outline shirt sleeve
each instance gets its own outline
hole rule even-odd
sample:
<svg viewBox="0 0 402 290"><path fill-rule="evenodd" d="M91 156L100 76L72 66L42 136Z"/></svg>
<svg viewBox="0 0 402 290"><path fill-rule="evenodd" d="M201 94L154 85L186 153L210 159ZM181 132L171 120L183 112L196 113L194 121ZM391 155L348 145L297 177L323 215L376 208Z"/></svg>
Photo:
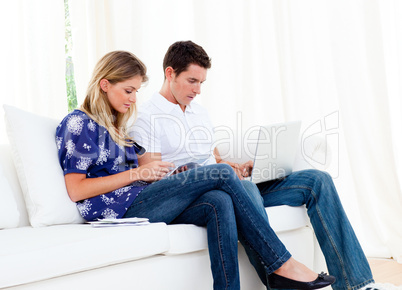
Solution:
<svg viewBox="0 0 402 290"><path fill-rule="evenodd" d="M64 174L71 173L87 173L89 167L103 161L98 159L101 157L99 153L100 151L105 152L106 149L101 150L102 143L99 146L99 127L95 122L88 118L85 118L85 115L75 114L70 114L61 123L57 129L56 134L56 141L58 148L59 161L64 173Z"/></svg>
<svg viewBox="0 0 402 290"><path fill-rule="evenodd" d="M152 115L145 112L140 111L136 120L133 126L129 130L129 135L140 145L144 147L147 152L157 153L161 153L161 147L160 128L158 127L156 122L153 122Z"/></svg>

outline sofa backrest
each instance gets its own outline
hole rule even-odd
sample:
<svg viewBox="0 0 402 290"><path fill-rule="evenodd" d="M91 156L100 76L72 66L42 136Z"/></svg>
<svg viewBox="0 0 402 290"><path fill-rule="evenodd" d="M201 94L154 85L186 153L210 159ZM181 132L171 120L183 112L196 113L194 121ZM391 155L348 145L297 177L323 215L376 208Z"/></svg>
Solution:
<svg viewBox="0 0 402 290"><path fill-rule="evenodd" d="M63 174L58 162L57 155L57 150L54 133L59 121L34 114L9 106L4 106L8 128L10 144L0 145L0 160L1 168L14 197L16 206L19 212L18 227L30 225L35 227L58 224L81 223L85 221L80 216L76 206L69 198L65 186ZM253 159L251 152L255 144L257 130L238 131L234 130L221 130L216 138L218 147L222 158L235 162L243 162ZM312 164L306 157L324 168L329 164L330 156L325 140L321 138L312 138L311 136L302 140L294 170L309 168ZM46 152L38 162L37 152ZM3 192L0 186L0 197ZM325 162L315 162L321 160Z"/></svg>
<svg viewBox="0 0 402 290"><path fill-rule="evenodd" d="M28 226L30 225L27 211L21 188L19 182L17 174L12 157L10 145L6 144L0 144L0 162L4 176L9 184L19 212L19 216L18 227ZM0 189L0 195L4 192Z"/></svg>

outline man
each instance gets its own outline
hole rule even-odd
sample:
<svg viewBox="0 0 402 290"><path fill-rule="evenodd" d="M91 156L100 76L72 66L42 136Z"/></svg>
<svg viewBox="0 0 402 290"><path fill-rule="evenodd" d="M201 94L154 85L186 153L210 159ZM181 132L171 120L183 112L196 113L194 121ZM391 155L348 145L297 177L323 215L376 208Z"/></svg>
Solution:
<svg viewBox="0 0 402 290"><path fill-rule="evenodd" d="M212 147L213 141L213 128L206 110L192 100L201 92L201 86L206 79L207 71L211 67L209 57L201 47L190 41L174 43L168 50L165 56L163 64L165 78L161 90L140 108L138 118L135 125L132 129L132 134L136 141L147 149L147 153L139 159L140 165L155 160L169 161L178 164L183 164L189 161L202 160L202 164L222 163L218 150ZM255 185L250 182L242 181L244 185L263 215L263 207L282 205L299 206L305 204L317 237L327 262L330 274L336 277L337 281L332 285L334 289L360 289L370 284L372 290L374 283L369 265L344 211L331 178L328 174L315 170L307 170L293 173L285 178L258 184L259 194ZM240 179L251 174L252 162L237 164L226 162L234 169ZM251 249L245 247L247 252L263 283L267 285L266 277ZM262 206L260 193L263 199ZM287 278L287 274L281 274Z"/></svg>

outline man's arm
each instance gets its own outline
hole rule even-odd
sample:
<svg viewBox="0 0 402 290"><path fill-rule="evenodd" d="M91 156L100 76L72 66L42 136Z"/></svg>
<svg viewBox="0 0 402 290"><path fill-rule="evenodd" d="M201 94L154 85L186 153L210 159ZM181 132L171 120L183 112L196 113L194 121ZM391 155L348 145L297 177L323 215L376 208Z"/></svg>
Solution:
<svg viewBox="0 0 402 290"><path fill-rule="evenodd" d="M228 161L224 161L221 157L217 148L215 146L214 151L214 155L217 163L225 163L231 166L234 170L240 180L242 180L246 177L250 176L253 166L253 162L250 160L243 164L236 163Z"/></svg>

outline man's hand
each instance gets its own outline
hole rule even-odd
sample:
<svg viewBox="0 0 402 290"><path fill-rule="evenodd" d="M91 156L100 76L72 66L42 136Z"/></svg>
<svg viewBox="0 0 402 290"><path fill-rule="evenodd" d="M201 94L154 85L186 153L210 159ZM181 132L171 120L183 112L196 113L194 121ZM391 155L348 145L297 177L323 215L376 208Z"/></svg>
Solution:
<svg viewBox="0 0 402 290"><path fill-rule="evenodd" d="M251 174L253 167L253 161L250 160L243 164L240 164L239 169L241 174L243 178L251 176Z"/></svg>
<svg viewBox="0 0 402 290"><path fill-rule="evenodd" d="M221 161L221 163L226 163L230 165L233 169L240 180L242 180L246 177L249 177L251 174L253 166L253 162L250 160L243 164L229 162Z"/></svg>
<svg viewBox="0 0 402 290"><path fill-rule="evenodd" d="M240 164L227 161L224 161L221 157L217 148L215 147L214 151L214 155L217 163L225 163L231 166L241 181L242 180L246 177L249 177L251 174L253 166L253 161L250 160L243 164Z"/></svg>

